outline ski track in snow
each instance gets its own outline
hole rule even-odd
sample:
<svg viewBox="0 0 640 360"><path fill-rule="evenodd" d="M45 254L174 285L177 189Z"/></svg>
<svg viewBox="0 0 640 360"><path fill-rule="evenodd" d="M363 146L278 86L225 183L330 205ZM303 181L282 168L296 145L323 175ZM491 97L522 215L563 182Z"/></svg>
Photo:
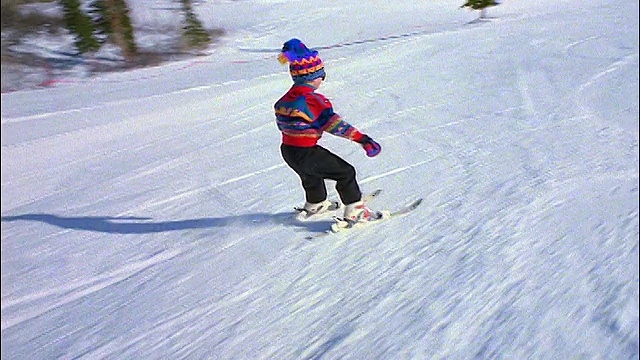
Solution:
<svg viewBox="0 0 640 360"><path fill-rule="evenodd" d="M63 286L51 289L12 300L2 300L2 311L6 314L2 320L2 331L23 322L34 318L54 309L70 303L90 294L97 292L126 279L158 263L169 260L181 253L177 250L163 252L153 256L146 260L128 265L124 267L94 278L90 278ZM13 306L21 306L49 298L55 298L52 303L35 309L29 312L15 316L10 315Z"/></svg>

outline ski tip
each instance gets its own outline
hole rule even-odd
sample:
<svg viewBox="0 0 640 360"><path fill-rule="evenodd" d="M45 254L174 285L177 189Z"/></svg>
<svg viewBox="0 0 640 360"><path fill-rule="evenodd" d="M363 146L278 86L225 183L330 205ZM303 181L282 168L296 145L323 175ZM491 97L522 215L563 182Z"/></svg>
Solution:
<svg viewBox="0 0 640 360"><path fill-rule="evenodd" d="M419 198L409 205L409 209L414 209L420 205L422 203L423 199L421 198Z"/></svg>

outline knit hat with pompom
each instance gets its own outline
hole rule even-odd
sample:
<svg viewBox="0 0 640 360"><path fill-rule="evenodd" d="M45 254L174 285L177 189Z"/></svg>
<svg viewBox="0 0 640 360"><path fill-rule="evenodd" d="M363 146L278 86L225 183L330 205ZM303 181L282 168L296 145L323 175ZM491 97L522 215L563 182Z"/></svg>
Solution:
<svg viewBox="0 0 640 360"><path fill-rule="evenodd" d="M308 48L298 39L293 38L284 43L282 50L278 58L281 64L289 63L289 70L294 83L299 84L312 81L318 78L323 78L326 76L323 63L319 56L317 51Z"/></svg>

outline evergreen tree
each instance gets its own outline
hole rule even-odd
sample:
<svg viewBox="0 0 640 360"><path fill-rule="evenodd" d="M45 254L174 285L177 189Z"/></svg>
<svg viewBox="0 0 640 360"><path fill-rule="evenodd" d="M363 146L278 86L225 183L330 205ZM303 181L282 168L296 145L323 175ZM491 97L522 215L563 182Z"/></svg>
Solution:
<svg viewBox="0 0 640 360"><path fill-rule="evenodd" d="M100 44L94 35L95 31L95 28L91 18L81 10L81 4L79 0L61 0L61 4L63 8L64 16L64 20L68 30L75 36L74 43L79 52L82 54L89 52L98 50L100 48Z"/></svg>
<svg viewBox="0 0 640 360"><path fill-rule="evenodd" d="M93 23L94 23L95 31L94 35L100 44L104 44L112 35L113 32L110 25L108 18L108 9L105 0L93 0L89 2L87 12Z"/></svg>
<svg viewBox="0 0 640 360"><path fill-rule="evenodd" d="M108 24L107 28L110 32L110 34L114 41L123 51L125 58L132 59L137 53L137 46L134 37L134 31L129 14L129 10L125 1L126 0L104 0L105 12L105 19Z"/></svg>
<svg viewBox="0 0 640 360"><path fill-rule="evenodd" d="M211 43L211 37L197 17L191 5L191 0L181 0L183 10L185 14L185 24L183 27L183 35L187 48L205 48Z"/></svg>
<svg viewBox="0 0 640 360"><path fill-rule="evenodd" d="M60 0L64 10L64 19L67 27L76 37L75 44L81 54L98 50L104 42L110 39L123 51L125 58L131 59L138 53L134 38L134 31L129 14L129 10L125 0L85 0L85 10L83 12L81 0Z"/></svg>

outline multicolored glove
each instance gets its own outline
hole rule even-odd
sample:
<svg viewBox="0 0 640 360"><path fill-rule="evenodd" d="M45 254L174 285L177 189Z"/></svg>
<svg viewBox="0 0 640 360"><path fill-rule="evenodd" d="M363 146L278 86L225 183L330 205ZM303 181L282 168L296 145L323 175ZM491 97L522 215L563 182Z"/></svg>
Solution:
<svg viewBox="0 0 640 360"><path fill-rule="evenodd" d="M364 149L368 157L374 157L378 155L381 151L381 146L371 138L367 135L363 135L358 141L358 143L360 143Z"/></svg>

